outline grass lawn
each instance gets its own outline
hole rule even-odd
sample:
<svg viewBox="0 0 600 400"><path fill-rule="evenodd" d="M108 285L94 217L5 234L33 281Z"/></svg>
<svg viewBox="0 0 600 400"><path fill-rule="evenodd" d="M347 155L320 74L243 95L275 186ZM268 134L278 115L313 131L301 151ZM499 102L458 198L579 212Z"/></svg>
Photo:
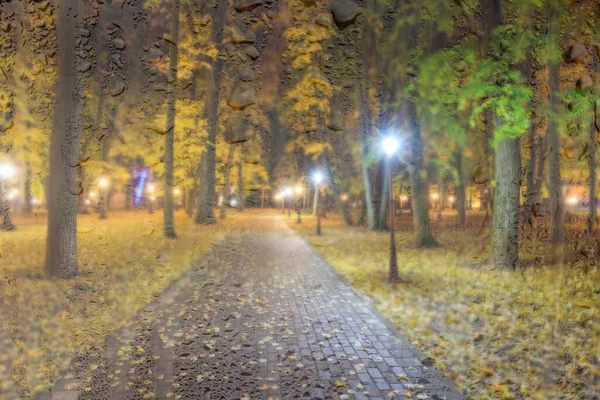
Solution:
<svg viewBox="0 0 600 400"><path fill-rule="evenodd" d="M599 351L600 272L598 259L590 255L591 242L581 234L581 224L569 226L566 250L568 263L562 268L545 266L547 227L542 224L535 229L521 228L521 256L526 267L518 272L496 271L488 265L489 229L481 229L482 215L469 215L469 226L461 231L453 225L454 218L449 211L440 222L434 222L434 234L443 246L433 249L419 250L414 248L411 217L405 214L398 218L397 242L401 284L390 286L386 281L389 251L389 232L369 232L363 227L347 227L338 216L332 215L322 220L323 236L315 236L315 218L304 216L302 224L296 224L293 216L288 223L308 240L333 267L358 289L369 296L376 307L470 398L481 399L537 398L542 399L594 399L593 374L600 372L594 364L594 353Z"/></svg>
<svg viewBox="0 0 600 400"><path fill-rule="evenodd" d="M16 218L17 231L0 233L0 398L14 398L23 393L34 393L48 387L61 371L66 369L75 354L102 344L109 334L123 325L180 275L213 244L221 240L236 220L236 213L218 225L197 225L180 210L176 214L177 241L165 239L162 234L162 209L153 214L143 211L126 211L110 213L109 219L99 220L96 214L78 216L78 252L80 277L70 280L47 280L41 276L45 254L46 216L42 211L29 218Z"/></svg>

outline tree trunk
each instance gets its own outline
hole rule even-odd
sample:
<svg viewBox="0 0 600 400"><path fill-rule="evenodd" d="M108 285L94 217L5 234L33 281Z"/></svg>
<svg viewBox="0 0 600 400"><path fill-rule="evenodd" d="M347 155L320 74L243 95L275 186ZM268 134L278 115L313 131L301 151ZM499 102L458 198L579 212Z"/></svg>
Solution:
<svg viewBox="0 0 600 400"><path fill-rule="evenodd" d="M26 216L31 214L32 210L31 180L32 176L31 166L29 162L25 162L25 173L23 185L24 197L22 208L22 213Z"/></svg>
<svg viewBox="0 0 600 400"><path fill-rule="evenodd" d="M167 101L167 121L165 141L164 167L165 171L164 194L164 208L163 212L164 236L173 239L177 237L174 224L174 200L173 196L174 180L174 143L177 93L178 47L179 19L180 0L174 0L171 18L170 37L172 44L168 73L170 85Z"/></svg>
<svg viewBox="0 0 600 400"><path fill-rule="evenodd" d="M369 102L369 75L366 67L368 64L368 55L366 49L368 46L367 40L363 40L363 46L360 46L361 41L358 37L356 42L362 53L364 68L361 70L361 64L357 62L357 80L358 100L360 147L361 145L361 169L363 180L367 220L367 225L370 230L375 229L376 225L375 212L373 201L371 181L368 162L369 148L369 142L372 136L371 127L371 112Z"/></svg>
<svg viewBox="0 0 600 400"><path fill-rule="evenodd" d="M564 216L565 210L560 173L560 159L561 155L560 146L559 118L560 90L559 63L558 54L553 54L558 51L558 30L560 7L555 0L553 0L550 8L549 23L549 36L548 40L549 56L548 64L549 84L549 101L550 115L548 123L548 137L550 149L549 172L549 185L551 224L551 240L552 246L551 253L552 263L561 263L564 256ZM555 51L551 50L555 47Z"/></svg>
<svg viewBox="0 0 600 400"><path fill-rule="evenodd" d="M503 269L516 269L519 265L518 244L519 206L521 167L519 139L505 138L500 140L496 148L495 161L495 182L496 186L494 192L493 222L492 241L493 261L496 267Z"/></svg>
<svg viewBox="0 0 600 400"><path fill-rule="evenodd" d="M353 226L353 222L352 217L347 207L347 203L342 200L335 181L335 177L332 172L330 166L331 161L328 153L326 150L325 157L325 162L328 176L330 177L329 185L333 194L336 207L341 211L343 218L347 226Z"/></svg>
<svg viewBox="0 0 600 400"><path fill-rule="evenodd" d="M217 56L214 60L211 67L206 107L205 111L208 121L208 136L204 153L201 160L200 177L199 203L195 221L198 224L211 224L216 222L214 216L215 189L216 183L216 148L217 128L221 78L221 72L223 61ZM219 51L223 33L227 18L228 0L220 0L218 3L218 9L213 20L212 31L212 39Z"/></svg>
<svg viewBox="0 0 600 400"><path fill-rule="evenodd" d="M243 164L244 146L242 143L240 146L240 152L238 164L238 184L239 188L238 192L239 194L239 198L238 211L244 211L244 204L245 194L243 174Z"/></svg>
<svg viewBox="0 0 600 400"><path fill-rule="evenodd" d="M222 198L220 208L220 213L219 215L220 219L224 219L226 216L226 207L229 206L228 199L229 192L231 171L235 149L234 145L229 145L229 147L227 159L223 169L224 178L224 184L221 190L221 196Z"/></svg>
<svg viewBox="0 0 600 400"><path fill-rule="evenodd" d="M60 0L57 19L58 39L58 67L53 125L50 141L49 160L48 193L47 202L48 208L47 243L45 266L46 276L64 279L78 274L77 253L77 232L76 203L77 199L76 172L72 166L77 164L79 153L79 140L83 107L83 77L80 71L80 63L76 54L76 30L80 24L78 20L81 16L81 3Z"/></svg>
<svg viewBox="0 0 600 400"><path fill-rule="evenodd" d="M456 207L458 214L458 223L459 227L464 228L466 225L466 200L465 185L463 176L462 159L462 149L458 145L455 150L455 166L456 170L455 191L455 195Z"/></svg>
<svg viewBox="0 0 600 400"><path fill-rule="evenodd" d="M416 106L409 102L409 116L411 148L411 158L408 164L408 169L411 182L412 192L413 216L415 239L415 244L417 248L432 247L440 246L432 234L429 217L429 205L426 181L426 172L423 166L423 143L416 115Z"/></svg>
<svg viewBox="0 0 600 400"><path fill-rule="evenodd" d="M537 159L539 155L537 150L538 142L535 133L536 128L534 123L532 121L528 134L529 158L525 173L526 190L524 207L525 217L527 221L530 221L533 216L533 207L537 200L536 179L535 179Z"/></svg>

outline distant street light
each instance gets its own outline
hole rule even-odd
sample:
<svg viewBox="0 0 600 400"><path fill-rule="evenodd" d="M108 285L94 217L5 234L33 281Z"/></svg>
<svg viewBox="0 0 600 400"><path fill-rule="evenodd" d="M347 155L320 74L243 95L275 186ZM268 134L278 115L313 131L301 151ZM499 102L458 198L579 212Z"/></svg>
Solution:
<svg viewBox="0 0 600 400"><path fill-rule="evenodd" d="M298 200L296 197L295 201L295 205L297 212L297 223L301 223L301 212ZM303 191L303 190L302 186L298 185L295 189L295 193L298 195L302 193Z"/></svg>
<svg viewBox="0 0 600 400"><path fill-rule="evenodd" d="M348 200L348 196L347 194L343 194L342 196L341 194L341 199L344 203L345 202Z"/></svg>
<svg viewBox="0 0 600 400"><path fill-rule="evenodd" d="M234 197L234 199L231 199L230 204L231 207L235 207L237 205L237 201Z"/></svg>
<svg viewBox="0 0 600 400"><path fill-rule="evenodd" d="M398 139L393 136L387 136L382 142L383 151L387 154L387 164L389 180L389 194L390 216L390 247L389 270L389 274L388 278L391 283L395 283L400 281L397 263L396 247L395 242L395 216L393 190L392 165L392 157L400 147Z"/></svg>
<svg viewBox="0 0 600 400"><path fill-rule="evenodd" d="M455 202L455 197L453 196L449 196L449 199L448 199L450 203L450 208L453 208L454 200Z"/></svg>
<svg viewBox="0 0 600 400"><path fill-rule="evenodd" d="M577 204L579 200L577 197L573 196L567 199L567 203L572 206L578 205Z"/></svg>
<svg viewBox="0 0 600 400"><path fill-rule="evenodd" d="M320 211L319 208L319 187L322 182L324 178L323 174L319 171L316 171L313 175L313 180L315 184L315 211L317 219L317 223L316 232L317 235L321 235Z"/></svg>

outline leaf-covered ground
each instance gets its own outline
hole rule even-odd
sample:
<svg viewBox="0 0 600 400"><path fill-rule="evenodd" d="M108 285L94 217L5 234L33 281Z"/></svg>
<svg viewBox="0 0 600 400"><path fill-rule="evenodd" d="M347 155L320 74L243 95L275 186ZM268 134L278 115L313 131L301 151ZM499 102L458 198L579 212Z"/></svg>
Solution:
<svg viewBox="0 0 600 400"><path fill-rule="evenodd" d="M97 346L164 290L214 244L223 239L229 225L235 224L235 217L227 219L225 224L196 226L181 210L175 215L179 237L176 241L165 239L162 234L162 212L132 211L111 213L108 220L99 220L96 214L78 217L78 251L80 275L76 280L52 281L42 277L46 231L45 215L41 211L31 218L16 218L17 231L0 233L0 398L14 398L21 395L32 395L48 387L69 365L73 357Z"/></svg>
<svg viewBox="0 0 600 400"><path fill-rule="evenodd" d="M594 354L599 348L600 273L598 259L591 254L594 245L582 233L582 224L569 224L566 265L560 268L544 265L548 253L547 226L541 222L533 229L521 228L521 254L526 268L518 272L499 272L487 265L488 242L487 229L480 229L483 215L470 215L467 229L461 230L453 226L453 218L447 215L434 224L434 232L443 247L425 250L413 248L411 218L407 215L400 216L397 235L398 259L402 283L391 287L385 280L388 268L389 233L368 231L361 227L348 228L338 216L331 215L322 220L323 236L315 236L315 219L306 216L301 224L295 224L295 217L288 222L305 237L331 265L357 288L370 296L375 306L411 340L436 366L457 383L468 397L479 399L593 399L597 393L594 389ZM595 365L596 383L599 371Z"/></svg>

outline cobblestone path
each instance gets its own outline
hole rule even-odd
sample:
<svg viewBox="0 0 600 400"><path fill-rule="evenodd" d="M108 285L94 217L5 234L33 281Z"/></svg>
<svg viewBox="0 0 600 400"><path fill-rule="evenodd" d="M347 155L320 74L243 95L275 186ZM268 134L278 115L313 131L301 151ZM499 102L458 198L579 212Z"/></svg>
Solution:
<svg viewBox="0 0 600 400"><path fill-rule="evenodd" d="M109 338L104 348L75 359L71 373L43 397L59 400L84 399L335 399L462 399L461 394L418 354L409 342L387 325L371 306L331 269L307 242L296 234L277 216L249 217L241 230L235 231L142 312L132 323Z"/></svg>

